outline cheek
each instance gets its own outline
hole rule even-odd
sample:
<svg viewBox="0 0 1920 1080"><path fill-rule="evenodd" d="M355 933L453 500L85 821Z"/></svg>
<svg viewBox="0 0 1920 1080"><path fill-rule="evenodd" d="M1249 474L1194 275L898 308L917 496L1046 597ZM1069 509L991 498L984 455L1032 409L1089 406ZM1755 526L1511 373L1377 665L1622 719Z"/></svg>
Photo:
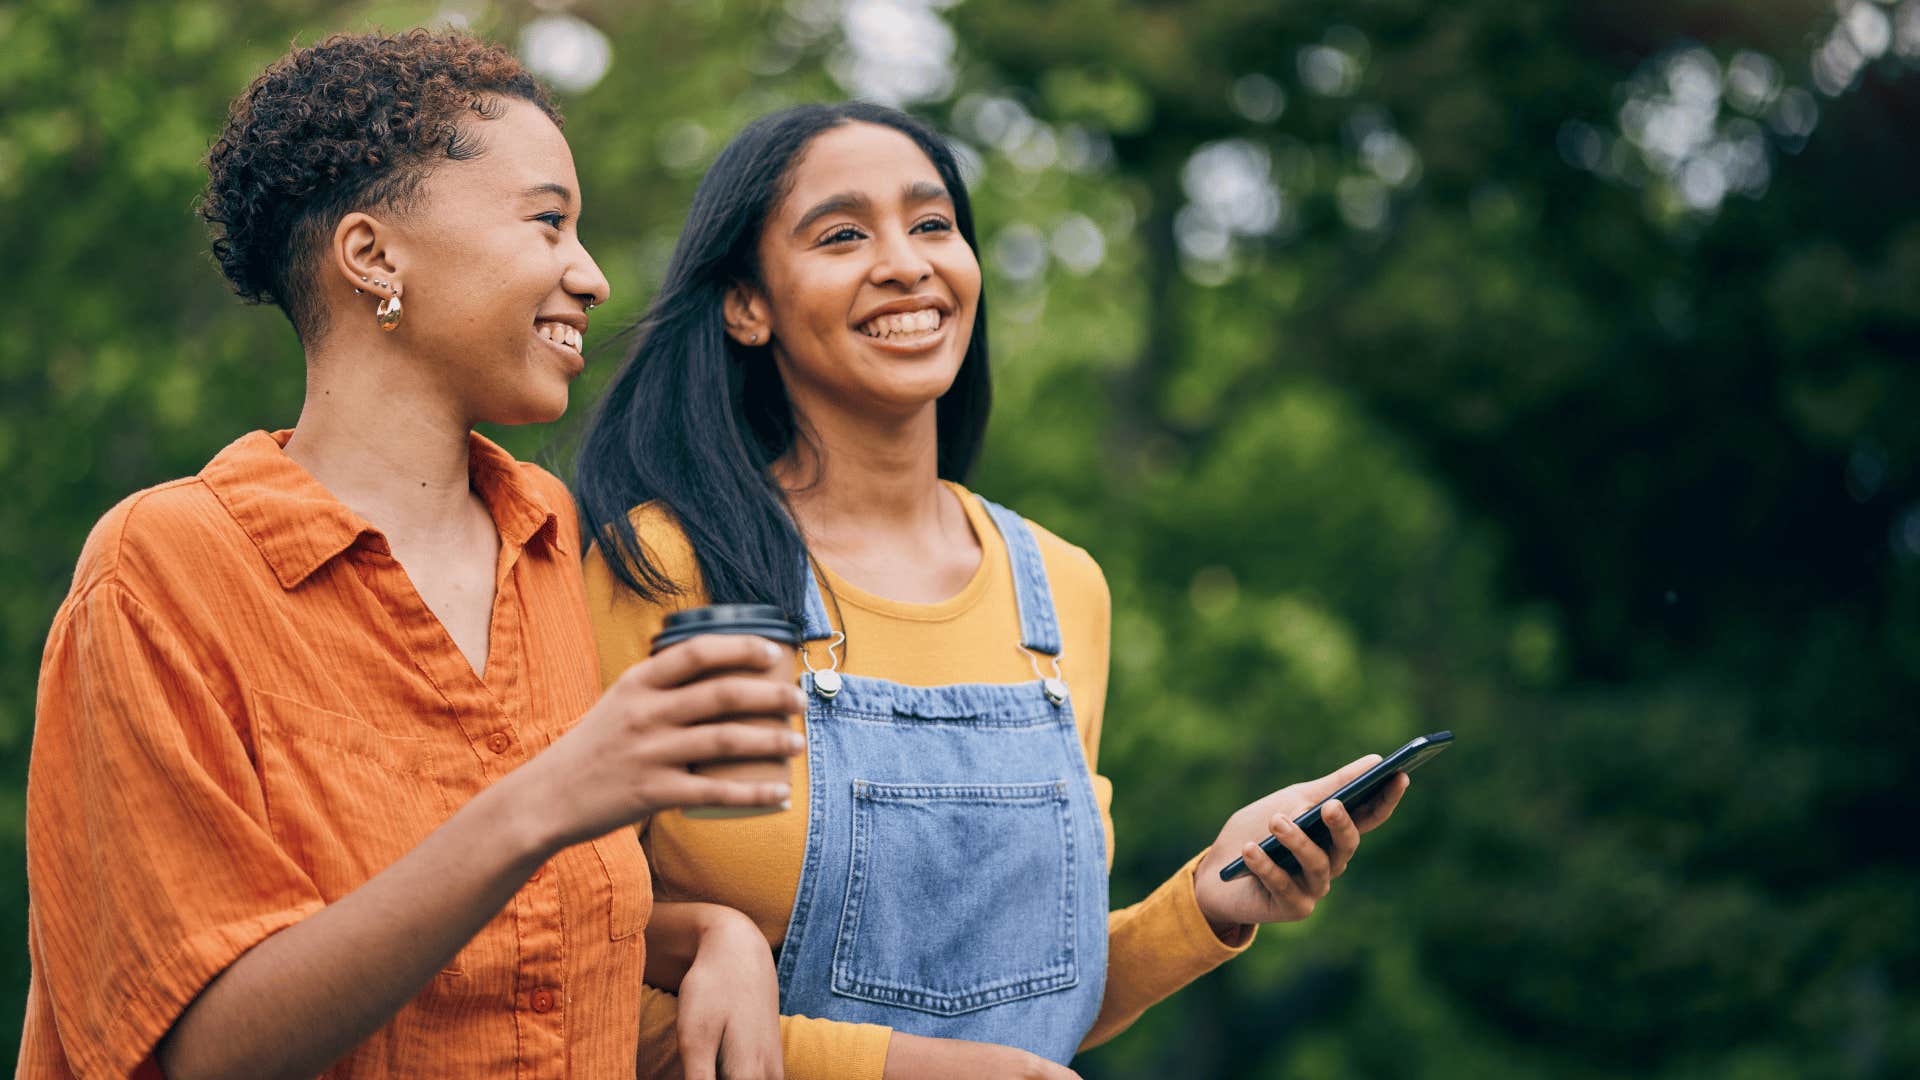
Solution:
<svg viewBox="0 0 1920 1080"><path fill-rule="evenodd" d="M851 293L839 267L829 264L811 268L807 273L766 274L770 317L776 331L791 339L797 335L826 335L845 327L850 309Z"/></svg>
<svg viewBox="0 0 1920 1080"><path fill-rule="evenodd" d="M976 327L979 300L981 295L982 278L980 266L970 249L963 245L958 256L953 260L945 276L964 315L966 322L967 335L970 336Z"/></svg>
<svg viewBox="0 0 1920 1080"><path fill-rule="evenodd" d="M970 309L977 304L981 290L981 271L979 262L972 249L961 243L950 262L947 277L959 301Z"/></svg>

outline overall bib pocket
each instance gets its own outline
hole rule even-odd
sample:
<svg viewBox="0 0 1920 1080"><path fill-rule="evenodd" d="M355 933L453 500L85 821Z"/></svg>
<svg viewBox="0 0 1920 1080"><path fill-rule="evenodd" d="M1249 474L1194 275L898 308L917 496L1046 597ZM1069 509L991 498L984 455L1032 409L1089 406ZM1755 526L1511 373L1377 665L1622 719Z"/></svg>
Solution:
<svg viewBox="0 0 1920 1080"><path fill-rule="evenodd" d="M852 784L852 848L846 897L833 953L832 991L843 996L947 1017L1073 987L1078 981L1075 932L1077 857L1067 780L1004 784L888 784L855 779Z"/></svg>

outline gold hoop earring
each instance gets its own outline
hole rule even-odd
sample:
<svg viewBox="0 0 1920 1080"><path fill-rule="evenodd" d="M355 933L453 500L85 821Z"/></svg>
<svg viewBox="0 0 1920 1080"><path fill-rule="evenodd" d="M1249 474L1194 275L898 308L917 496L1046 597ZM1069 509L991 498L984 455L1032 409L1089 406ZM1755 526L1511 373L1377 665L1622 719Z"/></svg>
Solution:
<svg viewBox="0 0 1920 1080"><path fill-rule="evenodd" d="M376 309L377 324L384 331L391 331L397 328L402 318L402 307L399 290L396 285L393 295L383 300Z"/></svg>

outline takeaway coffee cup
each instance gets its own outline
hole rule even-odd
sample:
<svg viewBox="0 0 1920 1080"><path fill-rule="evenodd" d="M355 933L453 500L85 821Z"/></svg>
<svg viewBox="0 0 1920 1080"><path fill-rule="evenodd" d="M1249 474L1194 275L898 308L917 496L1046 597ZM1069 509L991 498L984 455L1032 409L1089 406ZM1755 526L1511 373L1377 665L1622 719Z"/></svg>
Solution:
<svg viewBox="0 0 1920 1080"><path fill-rule="evenodd" d="M671 646L704 634L742 634L762 637L790 650L800 647L801 631L778 607L766 605L732 604L707 606L669 614L650 649L654 655ZM759 782L791 782L791 768L786 758L722 762L698 766L695 771L708 777ZM681 811L687 818L735 818L775 812L779 807L689 807ZM759 724L787 726L782 721L760 721Z"/></svg>

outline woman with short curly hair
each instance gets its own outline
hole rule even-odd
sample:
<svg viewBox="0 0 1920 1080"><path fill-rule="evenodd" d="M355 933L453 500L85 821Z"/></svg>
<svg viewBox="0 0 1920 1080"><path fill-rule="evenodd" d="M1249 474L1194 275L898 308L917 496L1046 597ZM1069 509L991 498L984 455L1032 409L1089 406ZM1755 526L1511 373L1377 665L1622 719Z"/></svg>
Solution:
<svg viewBox="0 0 1920 1080"><path fill-rule="evenodd" d="M458 35L417 32L333 38L279 60L240 97L208 159L211 182L203 207L219 264L241 297L282 307L305 348L307 397L295 428L242 435L198 473L127 498L93 530L43 654L27 802L32 981L18 1071L24 1076L632 1076L642 979L681 989L682 1048L690 1075L711 1074L717 1054L744 1071L779 1072L771 962L750 921L712 905L654 904L631 822L675 805L768 806L788 797L787 785L702 778L690 763L792 754L794 735L751 720L784 719L802 706L780 649L757 638L705 638L663 652L600 696L582 591L576 513L563 484L472 432L474 424L547 422L565 410L589 318L609 287L579 239L580 188L555 106L506 51Z"/></svg>

